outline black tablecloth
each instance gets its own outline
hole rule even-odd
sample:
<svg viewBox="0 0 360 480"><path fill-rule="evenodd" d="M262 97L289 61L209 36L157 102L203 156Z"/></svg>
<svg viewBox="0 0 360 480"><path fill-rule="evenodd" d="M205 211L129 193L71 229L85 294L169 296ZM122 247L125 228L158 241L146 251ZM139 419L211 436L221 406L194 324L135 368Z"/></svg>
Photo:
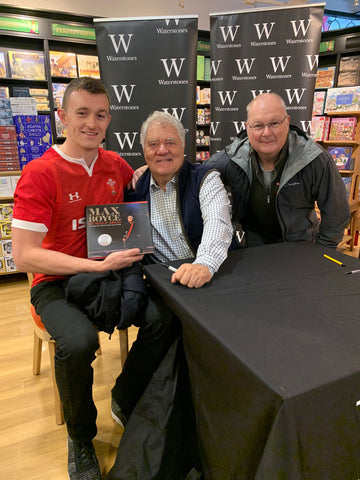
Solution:
<svg viewBox="0 0 360 480"><path fill-rule="evenodd" d="M358 260L314 244L300 243L284 243L229 252L229 257L209 284L200 289L191 289L170 283L171 272L161 265L151 265L144 268L151 283L162 295L182 321L185 351L189 368L203 467L207 480L299 480L357 480L360 476L360 423L356 408L360 395L360 274L346 275L346 271L360 267ZM324 258L323 253L346 262L346 269Z"/></svg>

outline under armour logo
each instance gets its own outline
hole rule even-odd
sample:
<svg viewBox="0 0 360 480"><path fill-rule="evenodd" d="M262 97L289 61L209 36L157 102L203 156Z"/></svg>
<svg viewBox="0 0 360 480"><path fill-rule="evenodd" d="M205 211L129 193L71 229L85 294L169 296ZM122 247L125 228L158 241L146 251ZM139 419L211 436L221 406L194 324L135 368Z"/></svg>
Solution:
<svg viewBox="0 0 360 480"><path fill-rule="evenodd" d="M80 199L79 193L77 192L73 193L75 194L69 193L69 201L72 202Z"/></svg>

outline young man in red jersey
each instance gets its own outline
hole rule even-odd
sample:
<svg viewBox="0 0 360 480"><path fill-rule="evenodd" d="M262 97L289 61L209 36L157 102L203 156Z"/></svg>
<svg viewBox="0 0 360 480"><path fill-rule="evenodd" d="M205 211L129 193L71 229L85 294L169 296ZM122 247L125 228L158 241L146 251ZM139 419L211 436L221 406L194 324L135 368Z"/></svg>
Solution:
<svg viewBox="0 0 360 480"><path fill-rule="evenodd" d="M117 154L99 148L110 121L110 102L108 94L100 80L85 77L72 80L65 91L62 108L57 113L68 131L64 144L52 146L42 157L32 161L24 168L16 189L12 231L13 254L18 270L28 272L36 272L31 291L31 299L47 330L56 342L55 371L68 432L68 467L70 480L101 480L101 474L92 441L96 434L96 409L92 396L93 371L91 365L98 347L98 337L91 321L78 304L66 300L66 290L68 279L76 274L89 273L99 274L125 269L142 259L138 248L112 253L101 261L87 259L85 219L85 206L95 204L119 203L123 201L123 193L133 174L132 168ZM130 351L122 373L118 378L112 396L112 415L118 420L126 421L177 333L177 325L172 315L164 314L162 303L150 298L148 307L144 316L135 317L134 324L140 328L137 340Z"/></svg>

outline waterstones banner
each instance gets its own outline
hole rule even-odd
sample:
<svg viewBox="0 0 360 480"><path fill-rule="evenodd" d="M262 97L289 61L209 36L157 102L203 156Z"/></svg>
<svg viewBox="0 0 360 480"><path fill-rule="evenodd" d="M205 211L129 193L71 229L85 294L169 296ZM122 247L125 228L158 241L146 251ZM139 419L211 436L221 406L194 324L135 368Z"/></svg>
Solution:
<svg viewBox="0 0 360 480"><path fill-rule="evenodd" d="M230 144L245 127L247 104L259 94L272 91L280 95L284 100L291 119L291 123L310 133L313 100L318 63L322 21L325 3L305 6L249 10L240 12L211 14L210 20L211 58L211 154Z"/></svg>
<svg viewBox="0 0 360 480"><path fill-rule="evenodd" d="M144 160L140 140L140 132L143 121L155 110L165 111L176 117L183 123L186 133L186 142L185 153L189 159L195 159L195 137L196 71L198 17L184 16L180 17L156 17L109 19L94 19L101 77L109 92L110 98L110 109L112 117L106 136L106 148L117 152L134 168L144 164Z"/></svg>

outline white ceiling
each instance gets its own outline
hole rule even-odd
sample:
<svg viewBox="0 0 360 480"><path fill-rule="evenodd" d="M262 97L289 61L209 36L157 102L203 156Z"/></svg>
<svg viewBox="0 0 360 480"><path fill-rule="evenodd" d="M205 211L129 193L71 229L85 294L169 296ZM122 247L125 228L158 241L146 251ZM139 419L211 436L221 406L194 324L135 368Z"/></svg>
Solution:
<svg viewBox="0 0 360 480"><path fill-rule="evenodd" d="M259 0L258 4L256 0L114 0L105 0L101 1L95 0L56 0L56 11L91 16L95 18L101 17L111 18L154 16L199 15L199 30L210 30L210 24L209 17L210 13L231 12L258 7L264 8L313 3L326 3L325 8L333 11L353 14L360 11L360 7L354 7L354 2L359 0L330 0L319 2L312 0ZM55 4L49 5L49 0L9 0L0 4L37 10L54 10Z"/></svg>

